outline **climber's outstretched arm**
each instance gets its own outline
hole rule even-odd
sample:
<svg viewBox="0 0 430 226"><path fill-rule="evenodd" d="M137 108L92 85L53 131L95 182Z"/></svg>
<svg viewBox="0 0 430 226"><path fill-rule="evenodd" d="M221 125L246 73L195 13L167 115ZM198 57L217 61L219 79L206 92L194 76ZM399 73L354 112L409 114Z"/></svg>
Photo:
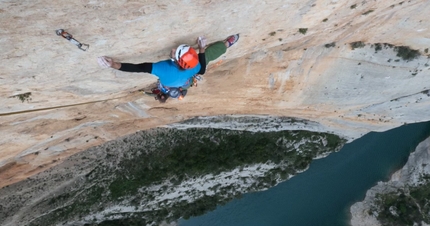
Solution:
<svg viewBox="0 0 430 226"><path fill-rule="evenodd" d="M139 72L152 73L152 69L153 63L142 63L138 64L124 63L119 63L120 65L121 66L117 69L119 70L127 72Z"/></svg>
<svg viewBox="0 0 430 226"><path fill-rule="evenodd" d="M144 63L136 64L126 63L116 62L111 58L104 56L98 58L98 63L103 67L108 68L112 68L123 71L128 72L140 72L151 73L152 71L153 63Z"/></svg>

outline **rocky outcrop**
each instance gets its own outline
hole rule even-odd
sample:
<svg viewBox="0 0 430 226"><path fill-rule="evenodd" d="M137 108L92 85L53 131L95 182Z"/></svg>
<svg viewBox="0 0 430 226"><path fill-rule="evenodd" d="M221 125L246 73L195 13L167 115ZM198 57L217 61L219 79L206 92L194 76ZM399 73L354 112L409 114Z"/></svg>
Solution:
<svg viewBox="0 0 430 226"><path fill-rule="evenodd" d="M423 177L430 175L430 137L429 137L418 145L415 150L410 156L404 167L392 175L390 180L386 182L379 182L378 184L367 191L365 199L351 206L351 211L352 217L351 224L354 226L375 225L383 225L377 220L377 216L380 214L381 204L375 203L378 198L377 197L381 195L391 193L396 196L403 194L408 194L413 188L420 187L429 183ZM391 210L391 214L396 217L395 208L394 206ZM427 225L423 222L415 222L418 224ZM401 225L400 221L396 224ZM410 212L408 214L413 215ZM428 214L427 212L422 214Z"/></svg>

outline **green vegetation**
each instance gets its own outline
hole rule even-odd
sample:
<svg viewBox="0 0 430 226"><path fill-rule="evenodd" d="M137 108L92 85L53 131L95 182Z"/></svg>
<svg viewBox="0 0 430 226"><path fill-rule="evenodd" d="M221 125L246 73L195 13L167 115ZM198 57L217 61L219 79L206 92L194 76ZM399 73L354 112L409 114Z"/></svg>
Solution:
<svg viewBox="0 0 430 226"><path fill-rule="evenodd" d="M416 222L418 226L421 222L430 223L430 183L428 182L419 186L409 187L405 189L399 189L398 191L385 194L378 194L376 197L376 207L372 212L378 211L377 219L383 225L393 226L404 225L415 225L414 222Z"/></svg>
<svg viewBox="0 0 430 226"><path fill-rule="evenodd" d="M417 50L411 49L410 47L406 46L398 46L400 47L395 47L394 50L397 51L397 56L402 58L403 60L408 61L415 59L419 56L420 56L420 52Z"/></svg>
<svg viewBox="0 0 430 226"><path fill-rule="evenodd" d="M391 48L396 47L394 45L387 43L383 43L384 47L387 48Z"/></svg>
<svg viewBox="0 0 430 226"><path fill-rule="evenodd" d="M104 144L105 159L97 159L96 167L85 175L85 182L80 189L75 188L71 191L60 194L46 201L55 210L34 220L31 225L44 225L69 221L73 219L102 211L106 207L118 205L134 205L135 213L112 213L118 219L114 220L104 217L101 223L97 219L89 225L145 225L151 222L172 221L182 217L187 217L200 215L221 205L245 192L251 192L274 186L281 180L286 180L289 176L307 168L314 158L338 150L345 143L344 139L332 134L305 131L255 132L214 129L190 129L186 130L160 129L137 132L133 137L126 137L121 140ZM242 190L238 190L233 185L211 187L208 192L216 192L211 195L190 190L192 197L197 197L190 202L178 199L171 202L155 200L162 191L167 191L184 182L210 174L215 175L248 166L270 162L277 166L258 178L252 178L251 182ZM138 209L150 202L156 202L155 206L143 211ZM159 186L154 190L147 190L152 186ZM248 178L241 178L244 182Z"/></svg>
<svg viewBox="0 0 430 226"><path fill-rule="evenodd" d="M375 53L376 53L381 50L382 50L382 44L380 43L376 43L375 46Z"/></svg>
<svg viewBox="0 0 430 226"><path fill-rule="evenodd" d="M374 46L375 50L375 54L376 53L381 50L382 50L382 47L386 48L390 48L394 49L395 52L397 52L397 57L399 57L406 61L409 61L417 58L420 54L419 50L414 50L407 46L395 46L391 44L387 43L376 43L371 45L372 49ZM365 46L365 44L361 42L352 42L354 43L350 43L352 49L356 48L360 48ZM396 58L395 62L399 62L401 60L397 59ZM388 62L392 61L390 59Z"/></svg>
<svg viewBox="0 0 430 226"><path fill-rule="evenodd" d="M299 156L297 152L285 150L286 149L275 144L278 139L294 140L305 138L311 138L312 132L302 131L297 134L294 132L274 132L262 133L240 132L240 133L223 130L214 130L210 131L211 137L207 137L207 131L199 129L191 129L185 133L178 131L173 132L174 134L175 145L170 144L163 142L158 147L156 152L148 152L147 154L143 148L138 148L130 151L137 153L143 153L139 155L133 155L133 158L125 159L118 165L119 168L128 171L126 175L121 174L110 184L109 188L114 199L126 195L134 195L138 188L156 183L160 183L165 179L179 175L187 175L191 177L203 175L210 173L218 174L223 171L228 171L240 166L266 162L269 161L279 164L286 159L296 160ZM309 148L315 148L319 145L313 145L309 144ZM331 144L333 147L340 144L336 142ZM132 179L129 178L133 175Z"/></svg>
<svg viewBox="0 0 430 226"><path fill-rule="evenodd" d="M299 28L299 32L304 35L305 35L308 29L309 28Z"/></svg>
<svg viewBox="0 0 430 226"><path fill-rule="evenodd" d="M85 226L126 226L144 226L148 224L148 223L145 219L137 218L127 218L125 219L109 220L101 222L102 223L96 224L98 223L90 224L85 224Z"/></svg>
<svg viewBox="0 0 430 226"><path fill-rule="evenodd" d="M355 4L354 4L350 6L351 9L355 9L357 5Z"/></svg>
<svg viewBox="0 0 430 226"><path fill-rule="evenodd" d="M275 36L276 34L276 32L274 31L272 32L270 32L269 35L271 36Z"/></svg>
<svg viewBox="0 0 430 226"><path fill-rule="evenodd" d="M335 42L330 43L323 45L327 48L335 47Z"/></svg>
<svg viewBox="0 0 430 226"><path fill-rule="evenodd" d="M323 22L327 22L328 20L328 18L326 18L321 21Z"/></svg>
<svg viewBox="0 0 430 226"><path fill-rule="evenodd" d="M363 48L365 45L365 43L361 41L356 41L358 42L354 42L350 43L350 45L352 49L353 50L357 48Z"/></svg>
<svg viewBox="0 0 430 226"><path fill-rule="evenodd" d="M21 100L22 104L24 101L30 102L28 101L32 100L31 96L32 94L31 92L27 92L25 93L16 95L9 97L12 98L19 98L17 99Z"/></svg>

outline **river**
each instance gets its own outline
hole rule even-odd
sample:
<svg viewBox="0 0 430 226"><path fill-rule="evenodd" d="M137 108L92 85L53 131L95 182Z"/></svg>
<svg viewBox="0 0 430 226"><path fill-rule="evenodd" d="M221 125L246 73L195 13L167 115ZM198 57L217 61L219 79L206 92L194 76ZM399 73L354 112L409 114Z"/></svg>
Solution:
<svg viewBox="0 0 430 226"><path fill-rule="evenodd" d="M179 221L180 226L270 226L342 226L349 225L350 216L349 209L352 204L363 199L367 190L373 186L379 181L387 181L392 173L401 168L406 162L409 155L421 141L430 136L430 122L406 125L381 133L372 132L344 146L339 152L331 154L327 157L313 161L308 170L276 186L265 191L246 194L240 199L235 199L223 206L219 206L213 211L201 216Z"/></svg>

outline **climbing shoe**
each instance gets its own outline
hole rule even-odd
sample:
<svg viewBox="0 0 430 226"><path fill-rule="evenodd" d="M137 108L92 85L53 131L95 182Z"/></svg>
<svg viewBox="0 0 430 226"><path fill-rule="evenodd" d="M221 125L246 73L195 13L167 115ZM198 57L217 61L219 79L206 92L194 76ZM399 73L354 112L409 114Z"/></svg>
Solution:
<svg viewBox="0 0 430 226"><path fill-rule="evenodd" d="M226 38L228 39L224 39L226 40L224 41L228 43L228 47L226 48L228 48L235 44L239 39L239 34L234 34L236 35L232 35Z"/></svg>

